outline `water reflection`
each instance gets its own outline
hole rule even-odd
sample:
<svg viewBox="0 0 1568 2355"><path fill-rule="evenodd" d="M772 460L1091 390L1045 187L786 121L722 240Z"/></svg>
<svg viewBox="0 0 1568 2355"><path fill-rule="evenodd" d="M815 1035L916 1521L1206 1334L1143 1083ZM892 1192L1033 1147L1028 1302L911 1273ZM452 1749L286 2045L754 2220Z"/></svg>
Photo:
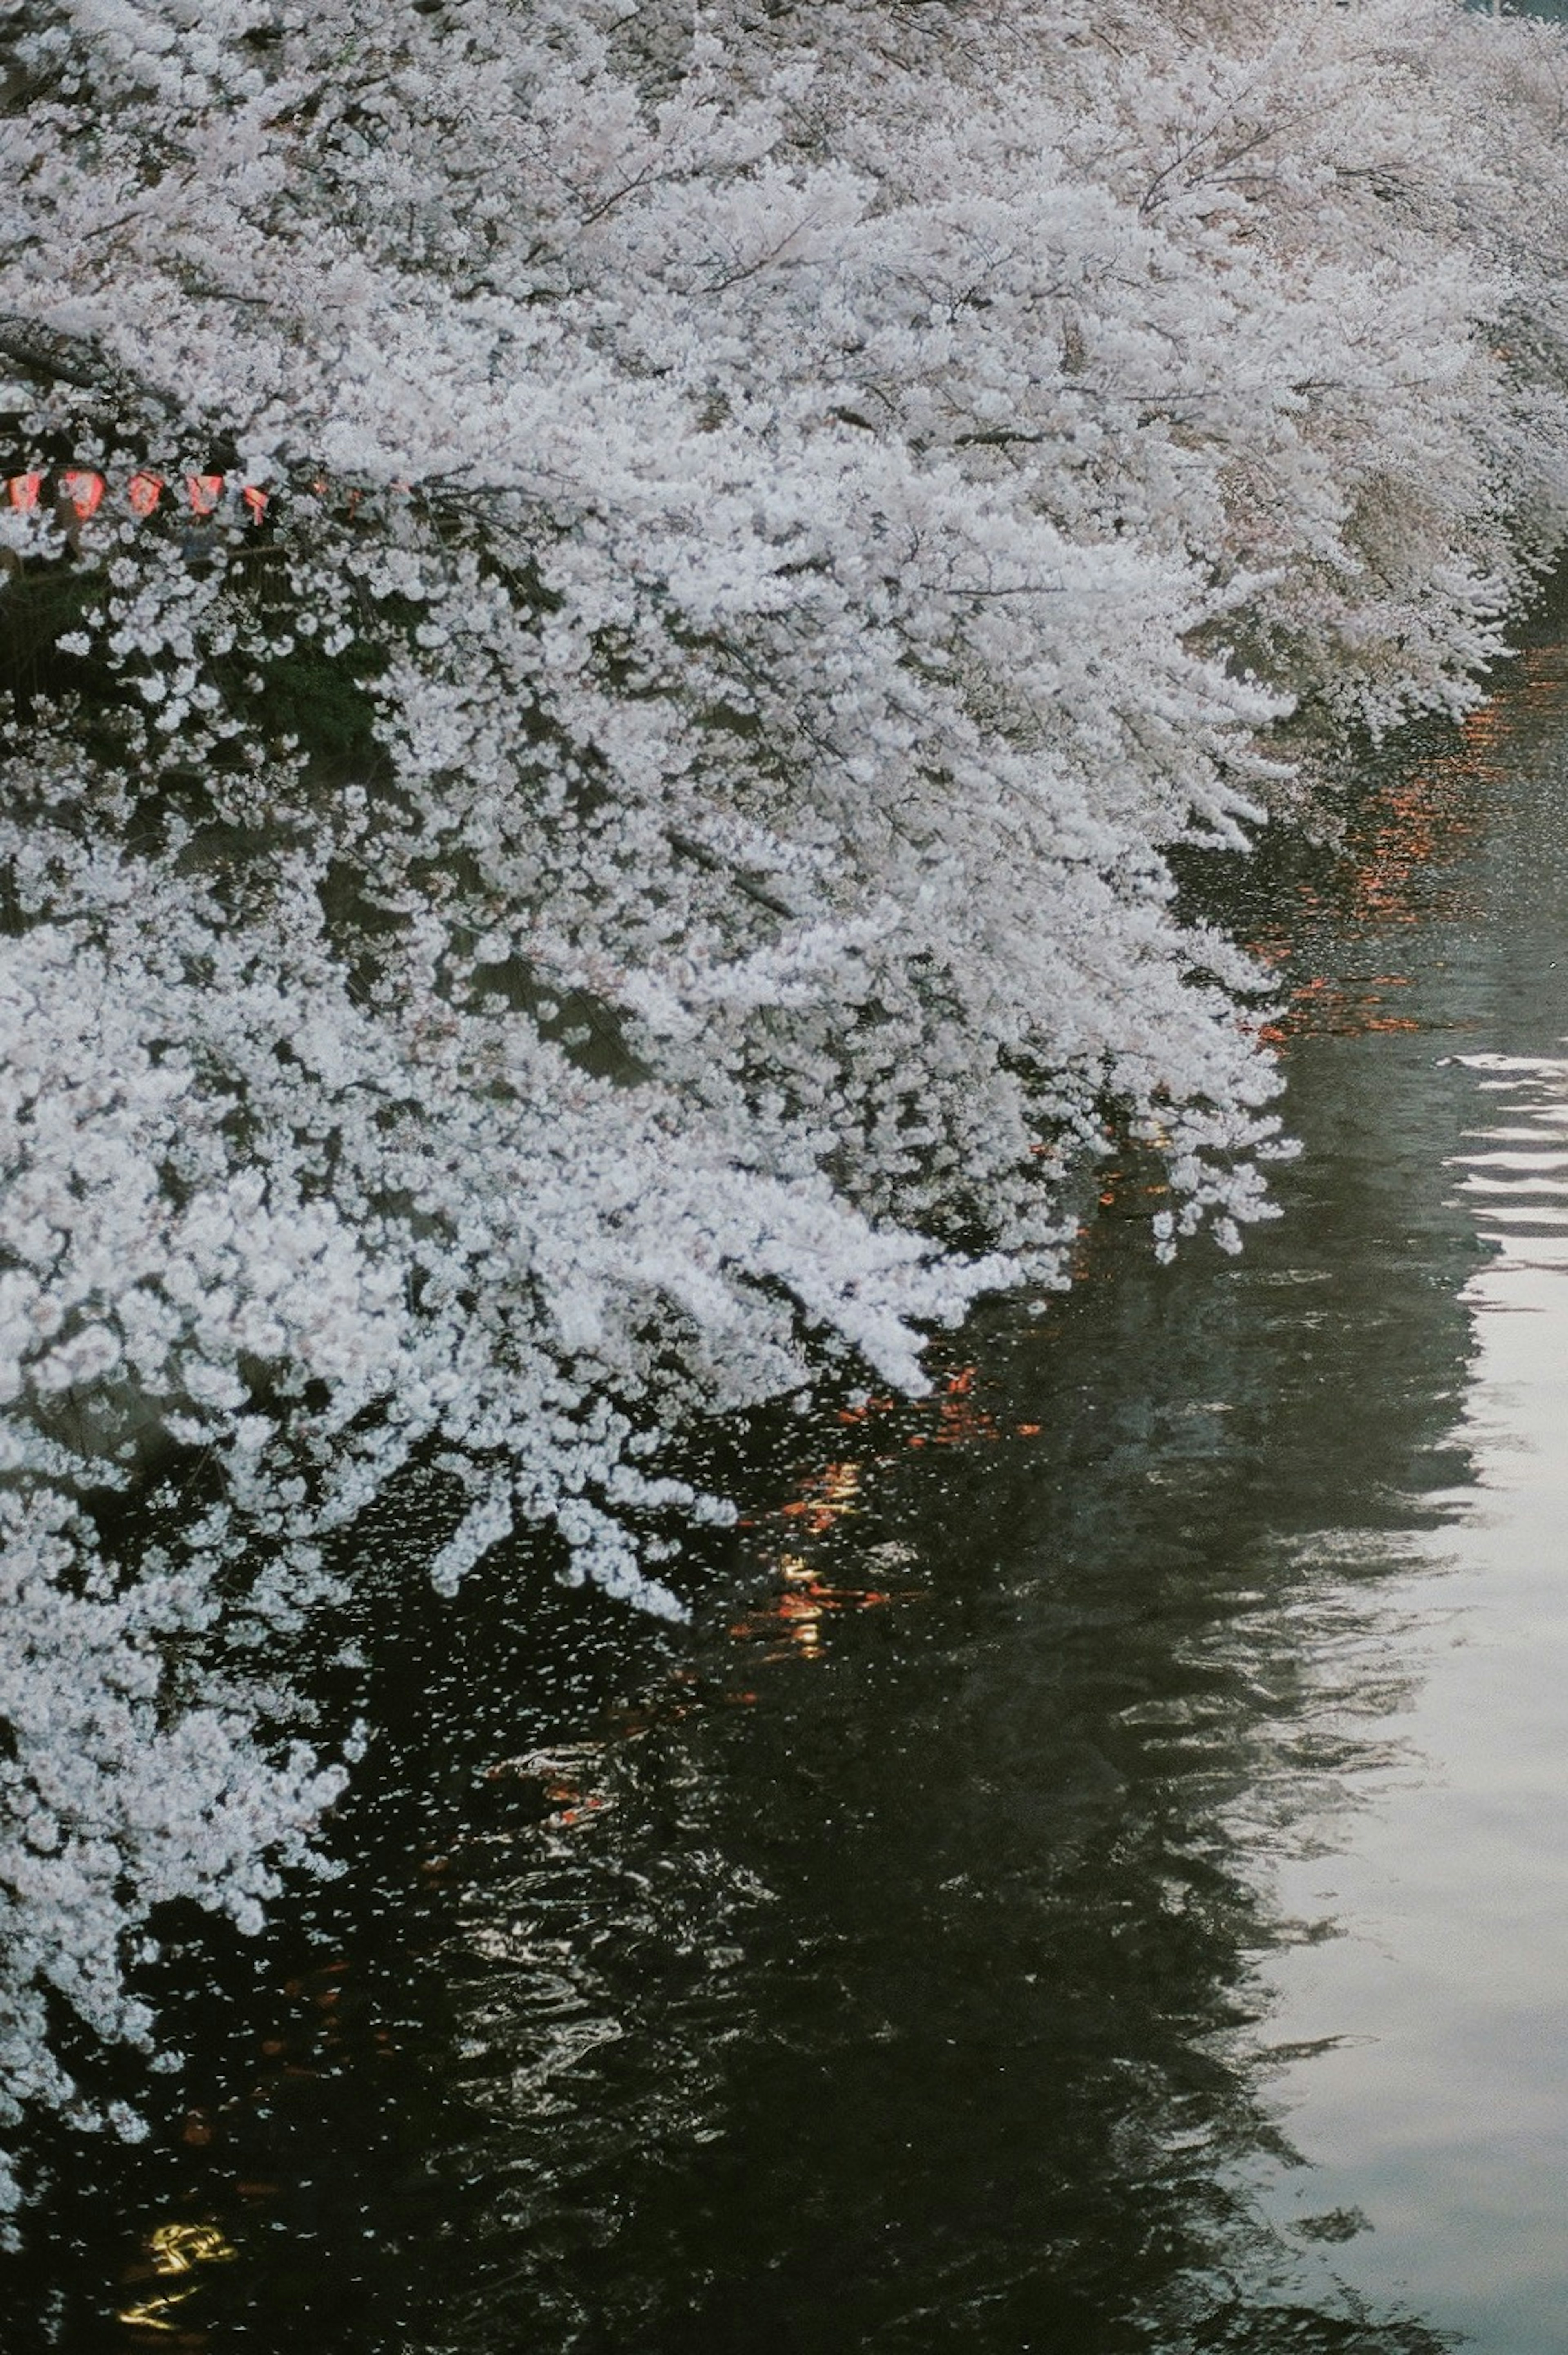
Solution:
<svg viewBox="0 0 1568 2355"><path fill-rule="evenodd" d="M1553 1248L1568 1221L1568 1060L1485 1054L1458 1059L1478 1076L1481 1092L1499 1100L1504 1120L1467 1132L1467 1148L1453 1160L1464 1173L1459 1189L1474 1200L1479 1231L1502 1255L1492 1265L1485 1296L1492 1298L1499 1276L1559 1271L1568 1264L1568 1249ZM1552 1295L1524 1285L1519 1305L1538 1311L1551 1306Z"/></svg>
<svg viewBox="0 0 1568 2355"><path fill-rule="evenodd" d="M1568 2073L1561 2006L1568 1972L1568 1622L1562 1579L1563 1530L1568 1524L1568 1058L1493 1051L1463 1058L1454 1070L1472 1116L1453 1162L1457 1197L1494 1251L1466 1288L1476 1339L1462 1425L1478 1483L1449 1545L1438 1613L1430 1592L1406 1594L1422 1617L1425 1671L1397 1727L1424 1770L1393 1789L1343 1855L1310 1876L1354 1929L1333 1956L1277 1974L1278 2011L1300 2029L1332 2018L1357 2040L1357 2062L1287 2073L1283 2089L1335 2195L1365 2203L1379 2221L1374 2279L1402 2274L1490 2355L1534 2355L1558 2339L1567 2270L1560 2188L1568 2159ZM1496 960L1499 1029L1513 1028L1521 1008L1514 966L1546 929L1521 922ZM1567 913L1561 888L1545 892L1545 915Z"/></svg>

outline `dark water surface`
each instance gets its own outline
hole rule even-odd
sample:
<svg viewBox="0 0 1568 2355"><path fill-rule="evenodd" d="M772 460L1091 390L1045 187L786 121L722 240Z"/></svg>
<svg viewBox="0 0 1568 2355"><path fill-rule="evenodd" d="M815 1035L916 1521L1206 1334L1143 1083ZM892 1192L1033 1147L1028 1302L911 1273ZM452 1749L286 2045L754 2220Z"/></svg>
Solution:
<svg viewBox="0 0 1568 2355"><path fill-rule="evenodd" d="M1422 2355L1462 2342L1487 2355L1568 2349L1568 652L1531 649L1470 725L1383 760L1342 853L1259 862L1247 923L1284 977L1290 1123L1307 1153L1278 1179L1282 1216L1231 1263L1206 1249L1153 1266L1144 1174L1108 1181L1075 1294L1037 1316L1015 1303L977 1323L932 1401L784 1423L748 1474L755 1523L701 1587L693 1628L672 1634L538 1581L487 1572L450 1609L422 1597L423 1532L387 1523L366 1541L385 1573L365 1610L383 1746L340 1830L350 1869L261 1943L220 1955L195 1930L160 1984L191 2059L140 2150L69 2149L0 2291L0 2348L344 2355Z"/></svg>

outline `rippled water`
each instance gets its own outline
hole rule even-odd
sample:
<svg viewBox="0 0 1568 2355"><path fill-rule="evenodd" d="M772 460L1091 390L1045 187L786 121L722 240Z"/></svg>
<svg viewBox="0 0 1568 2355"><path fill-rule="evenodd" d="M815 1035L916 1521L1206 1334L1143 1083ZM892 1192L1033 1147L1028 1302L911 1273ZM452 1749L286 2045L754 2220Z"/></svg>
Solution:
<svg viewBox="0 0 1568 2355"><path fill-rule="evenodd" d="M1404 2282L1488 2355L1535 2355L1565 2342L1568 2249L1562 2189L1568 2165L1568 900L1563 877L1563 761L1556 745L1537 773L1521 781L1484 866L1484 918L1457 961L1482 1045L1447 1065L1465 1124L1447 1162L1454 1195L1489 1252L1461 1295L1470 1318L1470 1353L1458 1432L1472 1469L1451 1537L1386 1598L1414 1616L1421 1681L1388 1724L1403 1746L1397 1774L1343 1851L1303 1865L1288 1881L1298 1905L1326 1909L1344 1934L1270 1976L1280 2019L1307 2043L1330 2037L1333 2049L1287 2076L1293 2122L1315 2161L1311 2190L1365 2214L1378 2237L1348 2265L1358 2283ZM1538 692L1557 668L1538 661Z"/></svg>
<svg viewBox="0 0 1568 2355"><path fill-rule="evenodd" d="M1242 1259L1150 1263L1151 1173L1109 1177L1074 1294L1039 1316L1012 1303L975 1325L930 1401L782 1421L730 1466L754 1507L740 1545L702 1572L692 1630L672 1634L503 1563L445 1607L423 1593L420 1512L386 1518L366 1540L379 1752L338 1833L349 1874L297 1903L267 1942L222 1952L194 1924L158 1986L191 2053L147 2147L44 2154L58 2174L4 2285L3 2348L343 2355L1430 2355L1464 2334L1480 2355L1542 2355L1563 2341L1568 2053L1558 2024L1568 1961L1568 1626L1558 1601L1568 1503L1568 655L1538 645L1463 732L1402 748L1366 787L1342 852L1264 858L1237 907L1280 974L1291 1123L1308 1148Z"/></svg>

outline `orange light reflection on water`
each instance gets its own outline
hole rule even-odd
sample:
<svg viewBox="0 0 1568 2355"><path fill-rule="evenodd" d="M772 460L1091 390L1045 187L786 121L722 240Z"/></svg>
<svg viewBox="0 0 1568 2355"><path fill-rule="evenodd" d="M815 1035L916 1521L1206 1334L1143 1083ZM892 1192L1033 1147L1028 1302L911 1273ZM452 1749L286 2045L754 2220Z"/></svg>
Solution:
<svg viewBox="0 0 1568 2355"><path fill-rule="evenodd" d="M763 1660L821 1658L836 1618L919 1600L924 1590L916 1583L889 1583L882 1574L890 1561L913 1558L913 1549L888 1542L865 1548L879 1574L874 1583L847 1573L842 1557L847 1521L867 1510L866 1490L878 1470L895 1465L904 1451L994 1444L1011 1436L1038 1437L1040 1424L1002 1425L977 1397L979 1369L971 1363L939 1378L927 1396L917 1401L876 1395L838 1411L840 1425L885 1442L877 1454L861 1458L838 1457L800 1476L794 1496L744 1525L762 1533L778 1523L782 1542L768 1563L765 1539L762 1556L779 1582L773 1592L730 1624L729 1634L738 1642L761 1645ZM732 1696L751 1702L755 1694Z"/></svg>
<svg viewBox="0 0 1568 2355"><path fill-rule="evenodd" d="M1493 695L1464 718L1453 748L1415 771L1392 777L1372 804L1369 826L1328 888L1298 887L1301 924L1285 924L1248 944L1264 964L1285 964L1297 955L1301 933L1313 919L1332 912L1338 929L1381 936L1463 911L1462 887L1454 872L1486 823L1489 790L1502 782L1523 743L1559 730L1568 698L1568 646L1531 648ZM1423 1026L1389 1005L1386 993L1410 987L1410 976L1393 971L1331 977L1319 974L1292 986L1285 1006L1255 1030L1264 1042L1279 1048L1294 1037L1408 1032Z"/></svg>

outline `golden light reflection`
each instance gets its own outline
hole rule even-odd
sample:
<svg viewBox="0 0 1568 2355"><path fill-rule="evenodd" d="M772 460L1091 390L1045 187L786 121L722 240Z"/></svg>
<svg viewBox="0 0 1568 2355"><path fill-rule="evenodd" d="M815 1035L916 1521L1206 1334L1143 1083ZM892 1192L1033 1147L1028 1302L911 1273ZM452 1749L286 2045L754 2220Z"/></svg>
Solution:
<svg viewBox="0 0 1568 2355"><path fill-rule="evenodd" d="M188 2337L187 2319L182 2310L202 2286L198 2276L203 2268L233 2260L238 2253L217 2225L200 2222L174 2222L158 2226L145 2237L143 2260L127 2271L127 2280L133 2283L150 2276L156 2282L179 2281L181 2286L163 2288L117 2311L116 2319L128 2328L164 2336Z"/></svg>
<svg viewBox="0 0 1568 2355"><path fill-rule="evenodd" d="M786 1584L757 1608L731 1625L728 1633L737 1640L765 1644L764 1658L820 1656L828 1618L832 1614L874 1609L900 1599L893 1592L875 1588L822 1583L803 1563L784 1571Z"/></svg>
<svg viewBox="0 0 1568 2355"><path fill-rule="evenodd" d="M147 2245L150 2261L155 2272L173 2275L187 2274L202 2264L232 2260L238 2253L217 2226L210 2223L172 2223L156 2228L148 2237Z"/></svg>
<svg viewBox="0 0 1568 2355"><path fill-rule="evenodd" d="M778 1508L782 1517L799 1520L805 1530L818 1536L831 1529L838 1520L856 1511L861 1480L861 1466L853 1461L832 1462L802 1482L802 1494Z"/></svg>
<svg viewBox="0 0 1568 2355"><path fill-rule="evenodd" d="M876 1539L854 1521L873 1510L870 1498L879 1476L897 1465L906 1449L994 1444L1010 1437L1039 1438L1044 1426L1033 1421L1003 1425L979 1400L980 1367L971 1363L939 1372L926 1396L867 1395L835 1411L837 1423L876 1449L856 1457L838 1456L799 1474L793 1494L767 1509L742 1518L736 1526L751 1533L760 1568L778 1581L772 1594L749 1604L726 1630L736 1643L752 1646L747 1664L826 1657L835 1624L871 1611L918 1604L928 1591L917 1579L891 1584L887 1573L917 1559L917 1549L894 1538ZM712 1695L728 1706L755 1706L761 1694L748 1685Z"/></svg>
<svg viewBox="0 0 1568 2355"><path fill-rule="evenodd" d="M919 1599L922 1588L865 1583L836 1567L831 1575L821 1554L841 1554L850 1519L867 1511L866 1488L880 1469L893 1465L904 1450L993 1444L1011 1434L978 1398L979 1368L971 1363L942 1376L922 1400L874 1396L838 1410L839 1423L870 1436L874 1428L885 1444L880 1453L860 1459L838 1457L800 1477L795 1495L742 1525L760 1532L776 1524L781 1542L769 1565L779 1582L774 1592L730 1625L729 1633L738 1642L761 1645L763 1660L823 1657L834 1619ZM882 1561L909 1559L908 1550L893 1543L868 1547L863 1539L861 1549ZM1016 1436L1037 1437L1043 1426L1023 1422L1011 1427ZM758 1696L750 1690L726 1695L727 1699L751 1704Z"/></svg>

